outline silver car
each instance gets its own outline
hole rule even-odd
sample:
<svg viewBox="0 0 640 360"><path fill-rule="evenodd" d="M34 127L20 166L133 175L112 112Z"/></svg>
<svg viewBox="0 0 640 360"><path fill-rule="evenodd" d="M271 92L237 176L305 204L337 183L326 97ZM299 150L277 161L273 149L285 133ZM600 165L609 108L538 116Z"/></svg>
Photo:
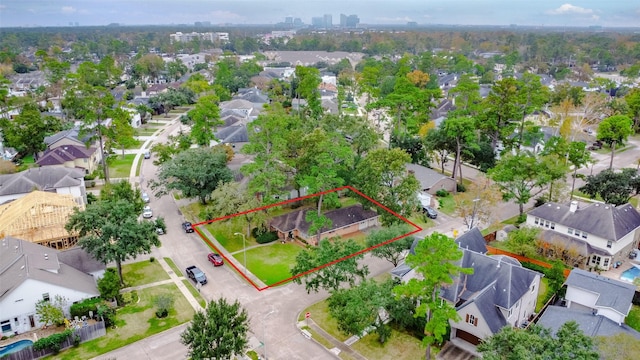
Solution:
<svg viewBox="0 0 640 360"><path fill-rule="evenodd" d="M145 206L142 214L143 218L149 218L153 217L153 213L151 208L149 206Z"/></svg>
<svg viewBox="0 0 640 360"><path fill-rule="evenodd" d="M150 201L150 199L149 195L145 192L141 194L141 197L144 203L149 203Z"/></svg>

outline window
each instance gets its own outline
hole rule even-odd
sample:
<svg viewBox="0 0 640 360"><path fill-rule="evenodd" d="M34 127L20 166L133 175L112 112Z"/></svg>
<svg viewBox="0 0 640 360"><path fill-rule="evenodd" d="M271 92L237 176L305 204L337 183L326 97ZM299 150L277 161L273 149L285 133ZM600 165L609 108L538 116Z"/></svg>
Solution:
<svg viewBox="0 0 640 360"><path fill-rule="evenodd" d="M572 228L568 228L567 233L571 235L573 235L574 229Z"/></svg>
<svg viewBox="0 0 640 360"><path fill-rule="evenodd" d="M555 229L556 224L552 222L550 226L551 229Z"/></svg>
<svg viewBox="0 0 640 360"><path fill-rule="evenodd" d="M535 218L534 223L535 225L539 225L540 223L540 219L536 217Z"/></svg>
<svg viewBox="0 0 640 360"><path fill-rule="evenodd" d="M601 257L597 255L593 255L592 260L591 258L591 263L594 264L599 265L601 260Z"/></svg>
<svg viewBox="0 0 640 360"><path fill-rule="evenodd" d="M474 326L477 326L478 320L475 316L470 314L466 314L466 322Z"/></svg>
<svg viewBox="0 0 640 360"><path fill-rule="evenodd" d="M587 233L583 231L581 235L582 238L585 239L587 238Z"/></svg>
<svg viewBox="0 0 640 360"><path fill-rule="evenodd" d="M1 331L4 332L10 332L11 330L11 325L9 320L5 320L0 323L1 327Z"/></svg>
<svg viewBox="0 0 640 360"><path fill-rule="evenodd" d="M547 228L551 227L550 226L550 222L549 221L545 221L544 227L545 226Z"/></svg>
<svg viewBox="0 0 640 360"><path fill-rule="evenodd" d="M608 267L609 265L610 258L604 258L603 265L603 267Z"/></svg>
<svg viewBox="0 0 640 360"><path fill-rule="evenodd" d="M533 293L535 290L535 285L536 284L532 285L531 292Z"/></svg>
<svg viewBox="0 0 640 360"><path fill-rule="evenodd" d="M44 301L50 301L50 297L49 293L43 293L43 295L42 296Z"/></svg>
<svg viewBox="0 0 640 360"><path fill-rule="evenodd" d="M612 248L612 241L610 240L608 241L607 242L607 248Z"/></svg>

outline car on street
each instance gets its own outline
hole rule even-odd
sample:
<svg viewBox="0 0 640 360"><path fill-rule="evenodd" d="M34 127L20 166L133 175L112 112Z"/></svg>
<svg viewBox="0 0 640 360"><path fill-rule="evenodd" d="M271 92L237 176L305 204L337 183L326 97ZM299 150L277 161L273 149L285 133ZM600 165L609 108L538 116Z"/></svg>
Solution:
<svg viewBox="0 0 640 360"><path fill-rule="evenodd" d="M222 256L216 253L209 253L208 256L208 261L212 263L215 266L220 266L224 265L224 262Z"/></svg>
<svg viewBox="0 0 640 360"><path fill-rule="evenodd" d="M144 159L150 159L151 155L151 153L148 149L147 151L145 151L144 155Z"/></svg>
<svg viewBox="0 0 640 360"><path fill-rule="evenodd" d="M197 284L203 285L207 284L207 279L205 273L201 271L198 267L194 265L195 266L190 266L185 269L186 273L190 279L191 279Z"/></svg>
<svg viewBox="0 0 640 360"><path fill-rule="evenodd" d="M437 214L436 210L429 206L425 206L423 207L423 211L429 218L434 219L436 219L438 214Z"/></svg>
<svg viewBox="0 0 640 360"><path fill-rule="evenodd" d="M189 222L184 222L183 224L182 222L182 227L186 233L193 233L194 231L192 224Z"/></svg>
<svg viewBox="0 0 640 360"><path fill-rule="evenodd" d="M141 195L141 197L144 203L148 203L150 202L150 198L148 194L145 192L144 191Z"/></svg>
<svg viewBox="0 0 640 360"><path fill-rule="evenodd" d="M142 214L143 218L149 218L153 217L153 212L150 206L146 206L143 208L143 212Z"/></svg>

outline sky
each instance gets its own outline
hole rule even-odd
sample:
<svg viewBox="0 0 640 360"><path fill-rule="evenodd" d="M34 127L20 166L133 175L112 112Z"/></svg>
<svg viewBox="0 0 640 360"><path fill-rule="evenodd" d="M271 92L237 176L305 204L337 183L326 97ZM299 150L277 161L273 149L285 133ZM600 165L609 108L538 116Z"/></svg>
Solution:
<svg viewBox="0 0 640 360"><path fill-rule="evenodd" d="M198 21L208 21L214 24L274 24L284 21L285 16L300 17L305 24L310 24L312 18L331 13L334 25L339 23L341 13L358 15L362 24L405 24L411 20L419 24L491 25L568 26L640 27L640 0L416 0L0 0L0 27L31 26L66 26L77 23L82 26L107 25L113 23L128 25L192 24Z"/></svg>

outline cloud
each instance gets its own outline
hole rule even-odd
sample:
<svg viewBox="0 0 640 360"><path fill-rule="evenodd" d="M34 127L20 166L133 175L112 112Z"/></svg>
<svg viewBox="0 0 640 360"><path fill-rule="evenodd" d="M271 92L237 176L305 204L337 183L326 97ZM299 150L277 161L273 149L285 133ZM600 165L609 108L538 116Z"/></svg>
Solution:
<svg viewBox="0 0 640 360"><path fill-rule="evenodd" d="M77 12L77 11L78 10L71 6L63 6L62 9L62 13L67 14L71 14Z"/></svg>
<svg viewBox="0 0 640 360"><path fill-rule="evenodd" d="M562 5L556 9L551 10L547 11L548 14L555 15L590 15L594 14L594 10L581 7L572 5L567 3Z"/></svg>
<svg viewBox="0 0 640 360"><path fill-rule="evenodd" d="M245 21L246 17L229 11L221 10L216 10L218 11L214 11L210 12L210 15L217 21L226 22L241 21Z"/></svg>

